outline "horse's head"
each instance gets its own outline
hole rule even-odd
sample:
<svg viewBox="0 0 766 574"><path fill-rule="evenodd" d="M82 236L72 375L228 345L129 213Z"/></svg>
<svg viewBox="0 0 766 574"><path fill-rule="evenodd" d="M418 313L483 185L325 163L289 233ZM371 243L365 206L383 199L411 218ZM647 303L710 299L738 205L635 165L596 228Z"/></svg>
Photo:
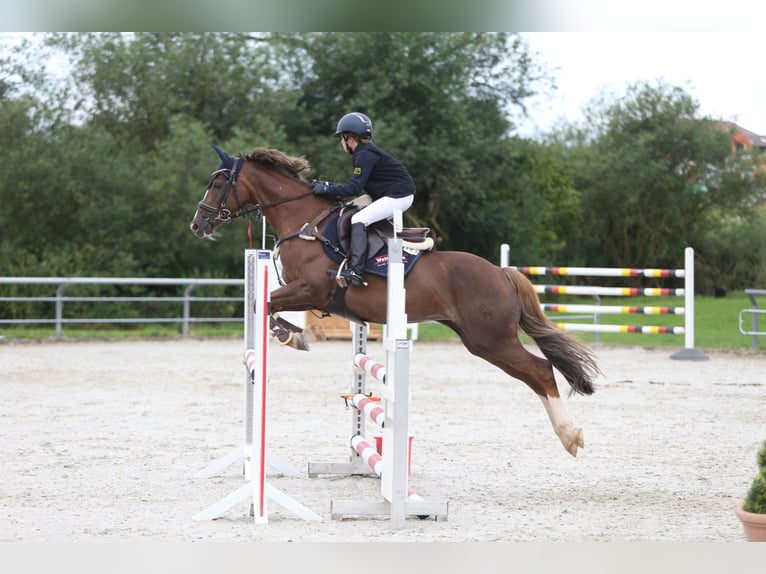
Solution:
<svg viewBox="0 0 766 574"><path fill-rule="evenodd" d="M301 157L292 157L276 149L260 147L247 154L238 154L233 158L214 146L221 162L211 175L207 188L190 225L191 230L197 237L213 239L217 227L238 217L254 212L263 214L279 235L312 219L323 208L327 206L328 198L314 195L311 185L302 179L302 174L310 169L308 161ZM306 198L299 208L291 203Z"/></svg>
<svg viewBox="0 0 766 574"><path fill-rule="evenodd" d="M234 217L244 215L249 212L238 196L237 185L239 176L244 160L243 156L232 157L228 155L215 145L214 147L221 161L218 166L212 173L203 198L198 204L198 208L190 225L191 230L197 237L211 239L215 238L215 229L223 223L228 223Z"/></svg>

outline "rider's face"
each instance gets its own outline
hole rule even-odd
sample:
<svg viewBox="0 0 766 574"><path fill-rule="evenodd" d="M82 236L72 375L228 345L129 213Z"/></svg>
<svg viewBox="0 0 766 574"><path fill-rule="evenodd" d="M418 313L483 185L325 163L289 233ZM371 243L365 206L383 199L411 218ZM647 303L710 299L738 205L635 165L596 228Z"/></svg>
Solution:
<svg viewBox="0 0 766 574"><path fill-rule="evenodd" d="M349 134L342 134L340 140L342 145L344 149L347 153L352 154L358 144L358 140L353 136Z"/></svg>

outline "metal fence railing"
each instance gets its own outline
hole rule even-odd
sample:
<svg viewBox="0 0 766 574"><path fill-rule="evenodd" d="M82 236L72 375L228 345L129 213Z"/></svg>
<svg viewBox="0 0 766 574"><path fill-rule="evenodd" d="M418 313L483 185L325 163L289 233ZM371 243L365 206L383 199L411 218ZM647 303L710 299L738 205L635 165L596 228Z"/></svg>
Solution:
<svg viewBox="0 0 766 574"><path fill-rule="evenodd" d="M47 295L26 295L20 294L0 296L0 306L12 303L54 303L53 310L46 313L46 305L41 305L42 311L29 317L5 318L0 313L0 325L37 324L54 324L57 338L63 336L64 325L71 324L126 323L181 323L183 335L188 337L192 323L242 322L243 318L241 311L237 316L215 317L192 313L194 308L207 304L233 302L243 303L244 294L244 279L221 279L98 277L0 277L0 288L5 285L51 285L56 291ZM167 303L179 305L178 313L171 316L161 316L147 312L134 310L131 316L92 317L80 311L76 317L66 317L66 304L75 302L82 303ZM183 294L171 295L149 294L138 296L111 296L107 295L73 296L66 295L67 288L74 285L109 286L127 285L132 286L174 286L183 287ZM196 296L192 293L199 286L240 286L237 295Z"/></svg>
<svg viewBox="0 0 766 574"><path fill-rule="evenodd" d="M759 326L759 315L766 314L766 309L760 308L757 301L756 296L766 296L766 290L760 289L745 289L745 293L748 297L751 303L751 308L741 310L739 314L739 329L742 334L752 336L752 348L757 349L758 345L759 336L766 336L766 331L761 330ZM751 329L747 330L744 326L744 317L747 313L751 315Z"/></svg>

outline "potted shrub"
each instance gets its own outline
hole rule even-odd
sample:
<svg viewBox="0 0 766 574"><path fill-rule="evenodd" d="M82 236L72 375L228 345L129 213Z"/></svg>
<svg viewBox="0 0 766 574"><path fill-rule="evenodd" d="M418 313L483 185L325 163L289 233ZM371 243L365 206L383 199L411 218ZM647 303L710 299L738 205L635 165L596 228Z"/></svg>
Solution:
<svg viewBox="0 0 766 574"><path fill-rule="evenodd" d="M736 512L743 525L746 537L750 541L757 541L766 542L766 440L764 440L758 453L757 460L759 470L743 502L737 507Z"/></svg>

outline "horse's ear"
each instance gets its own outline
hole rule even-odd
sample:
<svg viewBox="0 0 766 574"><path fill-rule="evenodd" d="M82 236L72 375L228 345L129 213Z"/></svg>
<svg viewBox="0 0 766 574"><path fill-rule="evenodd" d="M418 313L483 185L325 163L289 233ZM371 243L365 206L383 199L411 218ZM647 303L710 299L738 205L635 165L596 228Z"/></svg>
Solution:
<svg viewBox="0 0 766 574"><path fill-rule="evenodd" d="M216 152L221 160L223 164L230 166L233 164L233 159L223 151L216 145L213 145L213 147Z"/></svg>

